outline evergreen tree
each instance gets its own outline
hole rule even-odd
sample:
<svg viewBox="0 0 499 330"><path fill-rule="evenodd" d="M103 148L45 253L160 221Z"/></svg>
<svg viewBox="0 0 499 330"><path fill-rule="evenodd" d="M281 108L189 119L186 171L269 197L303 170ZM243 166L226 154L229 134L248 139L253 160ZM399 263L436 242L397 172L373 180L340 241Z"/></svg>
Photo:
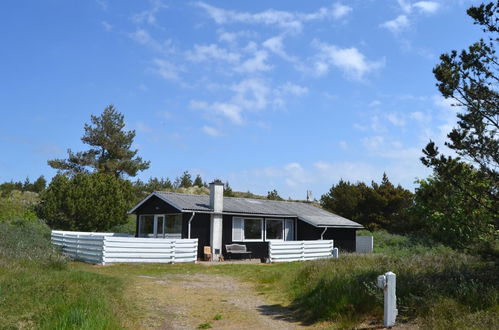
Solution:
<svg viewBox="0 0 499 330"><path fill-rule="evenodd" d="M38 179L34 181L32 187L34 192L39 193L43 191L45 189L47 182L43 175L41 175Z"/></svg>
<svg viewBox="0 0 499 330"><path fill-rule="evenodd" d="M201 176L198 174L195 179L193 183L193 186L202 187L204 186Z"/></svg>
<svg viewBox="0 0 499 330"><path fill-rule="evenodd" d="M184 171L180 178L179 187L186 188L192 187L193 183L192 184L192 179L191 175L188 171Z"/></svg>
<svg viewBox="0 0 499 330"><path fill-rule="evenodd" d="M421 159L424 164L433 169L433 176L421 182L417 194L415 211L423 217L422 221L436 231L434 236L452 246L458 246L461 242L453 242L449 240L460 240L466 244L477 244L485 239L498 241L499 235L499 95L497 87L499 80L499 63L495 49L499 40L499 1L469 8L467 12L477 25L481 25L483 32L487 35L486 40L482 39L460 52L455 51L440 56L440 62L433 71L438 81L437 85L442 96L453 101L453 105L459 108L457 127L448 134L449 141L445 145L457 153L458 157L450 157L441 154L434 142L430 141L423 151L424 155ZM492 230L496 235L484 235Z"/></svg>
<svg viewBox="0 0 499 330"><path fill-rule="evenodd" d="M268 192L267 197L268 200L275 200L282 201L284 200L278 193L276 189L273 190Z"/></svg>
<svg viewBox="0 0 499 330"><path fill-rule="evenodd" d="M126 175L133 177L137 175L137 172L145 170L149 167L149 163L136 156L138 151L131 148L135 135L135 131L124 131L125 125L124 116L116 110L114 106L110 105L104 109L103 113L99 116L91 115L91 124L85 124L84 127L85 132L83 137L81 138L82 142L91 146L90 150L74 153L68 148L68 159L58 159L47 161L51 167L72 175L84 172L96 172L110 174L119 177Z"/></svg>

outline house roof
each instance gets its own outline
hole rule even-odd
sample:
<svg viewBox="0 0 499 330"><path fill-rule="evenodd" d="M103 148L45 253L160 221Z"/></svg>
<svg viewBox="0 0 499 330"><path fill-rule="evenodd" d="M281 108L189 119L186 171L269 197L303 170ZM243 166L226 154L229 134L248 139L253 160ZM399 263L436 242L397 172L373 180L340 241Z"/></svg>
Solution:
<svg viewBox="0 0 499 330"><path fill-rule="evenodd" d="M288 217L296 217L301 220L318 227L360 228L364 226L350 220L324 210L309 203L303 202L279 201L259 199L228 197L224 197L223 208L223 213L228 214L253 215L258 215ZM212 213L213 211L209 205L209 196L157 191L153 193L128 212L133 213L139 206L149 198L154 195L158 197L179 210L183 212L193 212Z"/></svg>

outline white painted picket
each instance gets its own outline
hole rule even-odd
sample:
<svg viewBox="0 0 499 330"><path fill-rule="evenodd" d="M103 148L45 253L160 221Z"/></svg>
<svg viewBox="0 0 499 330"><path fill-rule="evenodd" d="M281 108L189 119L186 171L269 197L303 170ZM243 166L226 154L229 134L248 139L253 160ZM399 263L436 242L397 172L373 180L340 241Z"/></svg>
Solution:
<svg viewBox="0 0 499 330"><path fill-rule="evenodd" d="M104 255L103 264L123 262L136 263L150 262L155 263L170 263L193 262L197 261L197 251L198 239L173 239L151 238L119 237L106 237L104 241Z"/></svg>
<svg viewBox="0 0 499 330"><path fill-rule="evenodd" d="M59 231L52 231L52 243L62 248L63 253L76 260L80 260L95 263L107 264L116 263L166 263L195 262L197 258L197 239L176 239L136 238L126 234Z"/></svg>
<svg viewBox="0 0 499 330"><path fill-rule="evenodd" d="M269 241L269 257L271 262L280 262L301 261L332 257L334 240L311 240L307 241Z"/></svg>

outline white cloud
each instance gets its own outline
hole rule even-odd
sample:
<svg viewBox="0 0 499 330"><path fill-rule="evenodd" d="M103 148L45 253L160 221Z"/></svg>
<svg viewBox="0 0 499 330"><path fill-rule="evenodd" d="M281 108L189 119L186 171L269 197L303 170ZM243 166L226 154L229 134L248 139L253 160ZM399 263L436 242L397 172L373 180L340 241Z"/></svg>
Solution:
<svg viewBox="0 0 499 330"><path fill-rule="evenodd" d="M230 63L234 63L238 62L240 58L240 54L226 50L227 49L221 48L215 44L208 45L194 45L194 50L187 53L187 58L192 61L199 62L206 61L212 59L217 60L226 61Z"/></svg>
<svg viewBox="0 0 499 330"><path fill-rule="evenodd" d="M417 121L422 123L426 123L430 122L431 118L431 115L427 114L425 114L419 111L414 111L416 112L412 112L409 114L409 118L410 118Z"/></svg>
<svg viewBox="0 0 499 330"><path fill-rule="evenodd" d="M390 113L386 115L387 120L393 125L395 126L402 127L406 125L404 118L403 118L399 115L395 113Z"/></svg>
<svg viewBox="0 0 499 330"><path fill-rule="evenodd" d="M436 2L432 1L421 1L414 3L412 6L420 10L425 13L429 14L433 14L437 12L440 7L440 4Z"/></svg>
<svg viewBox="0 0 499 330"><path fill-rule="evenodd" d="M326 74L329 70L330 66L334 66L343 71L347 78L357 80L362 80L366 74L371 72L384 66L384 61L369 61L356 47L345 48L341 48L314 40L313 45L320 50L314 61L314 65L315 73L320 76Z"/></svg>
<svg viewBox="0 0 499 330"><path fill-rule="evenodd" d="M337 3L333 5L333 10L332 14L334 18L334 19L338 20L346 16L353 10L352 7L347 6L339 3Z"/></svg>
<svg viewBox="0 0 499 330"><path fill-rule="evenodd" d="M233 102L245 109L254 111L255 110L261 110L265 108L268 104L268 100L270 89L264 81L260 79L250 78L252 79L246 79L237 84L231 86L231 90L232 90L236 93L233 98Z"/></svg>
<svg viewBox="0 0 499 330"><path fill-rule="evenodd" d="M101 23L103 27L106 32L111 32L113 29L113 25L112 25L106 21L102 21Z"/></svg>
<svg viewBox="0 0 499 330"><path fill-rule="evenodd" d="M228 103L221 103L219 102L209 103L201 101L191 101L189 106L193 109L207 110L226 117L235 124L241 125L243 123L242 114L241 116L242 109L238 106L234 104Z"/></svg>
<svg viewBox="0 0 499 330"><path fill-rule="evenodd" d="M281 86L280 85L279 91L286 94L290 94L298 96L302 96L308 93L308 88L289 82L288 82Z"/></svg>
<svg viewBox="0 0 499 330"><path fill-rule="evenodd" d="M209 126L203 126L202 129L202 131L208 135L215 137L217 137L221 135L221 133L216 128Z"/></svg>
<svg viewBox="0 0 499 330"><path fill-rule="evenodd" d="M380 25L380 27L388 29L391 33L398 34L402 31L406 29L410 26L410 22L407 16L405 15L399 15L398 17L392 20L385 22Z"/></svg>
<svg viewBox="0 0 499 330"><path fill-rule="evenodd" d="M261 71L268 71L272 69L272 67L266 63L268 57L268 53L263 50L257 50L252 58L246 60L242 64L235 68L235 71L243 73L251 73Z"/></svg>
<svg viewBox="0 0 499 330"><path fill-rule="evenodd" d="M348 150L349 148L349 146L347 142L345 141L341 141L339 142L338 143L339 147L344 150Z"/></svg>
<svg viewBox="0 0 499 330"><path fill-rule="evenodd" d="M139 13L133 15L132 17L132 21L137 24L146 23L152 25L156 25L157 21L156 16L161 9L166 8L167 8L167 6L163 4L161 0L150 0L152 7Z"/></svg>
<svg viewBox="0 0 499 330"><path fill-rule="evenodd" d="M407 13L407 14L411 12L412 10L412 6L410 2L411 1L403 0L397 0L398 3L403 12Z"/></svg>
<svg viewBox="0 0 499 330"><path fill-rule="evenodd" d="M152 37L147 30L143 29L137 29L136 31L129 34L129 37L136 42L142 45L144 45L158 52L165 53L173 53L174 51L171 40L169 39L163 42L159 42Z"/></svg>
<svg viewBox="0 0 499 330"><path fill-rule="evenodd" d="M369 103L369 107L375 107L381 105L381 102L378 100L373 100L373 101Z"/></svg>
<svg viewBox="0 0 499 330"><path fill-rule="evenodd" d="M179 79L179 72L182 70L179 67L167 60L159 59L155 59L154 58L153 63L155 67L153 70L159 74L162 77L167 80L175 80Z"/></svg>
<svg viewBox="0 0 499 330"><path fill-rule="evenodd" d="M272 52L286 60L290 61L294 61L296 60L293 56L288 55L284 49L283 42L283 37L281 36L275 36L264 41L262 45L268 49Z"/></svg>
<svg viewBox="0 0 499 330"><path fill-rule="evenodd" d="M383 136L374 136L370 137L362 138L362 142L364 146L368 151L373 152L379 150L381 147L385 142L385 140Z"/></svg>
<svg viewBox="0 0 499 330"><path fill-rule="evenodd" d="M140 122L136 122L136 127L137 131L145 133L151 133L152 131L152 130L148 125L143 122L139 121Z"/></svg>
<svg viewBox="0 0 499 330"><path fill-rule="evenodd" d="M257 13L242 12L233 10L228 10L216 7L203 2L195 2L196 6L205 10L208 15L219 25L233 23L260 24L272 26L276 26L284 30L289 31L300 32L303 28L303 23L311 21L319 21L327 19L333 19L337 20L343 18L351 12L353 8L337 3L329 7L323 7L312 13L290 12L270 9Z"/></svg>

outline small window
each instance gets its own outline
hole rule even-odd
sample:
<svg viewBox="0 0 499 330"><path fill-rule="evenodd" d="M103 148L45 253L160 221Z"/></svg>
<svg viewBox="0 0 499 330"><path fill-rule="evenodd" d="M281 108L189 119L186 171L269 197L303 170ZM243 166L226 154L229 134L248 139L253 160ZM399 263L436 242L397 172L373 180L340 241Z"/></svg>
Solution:
<svg viewBox="0 0 499 330"><path fill-rule="evenodd" d="M244 239L247 240L262 240L262 219L244 219Z"/></svg>
<svg viewBox="0 0 499 330"><path fill-rule="evenodd" d="M283 240L283 220L268 220L270 219L266 220L266 240Z"/></svg>

